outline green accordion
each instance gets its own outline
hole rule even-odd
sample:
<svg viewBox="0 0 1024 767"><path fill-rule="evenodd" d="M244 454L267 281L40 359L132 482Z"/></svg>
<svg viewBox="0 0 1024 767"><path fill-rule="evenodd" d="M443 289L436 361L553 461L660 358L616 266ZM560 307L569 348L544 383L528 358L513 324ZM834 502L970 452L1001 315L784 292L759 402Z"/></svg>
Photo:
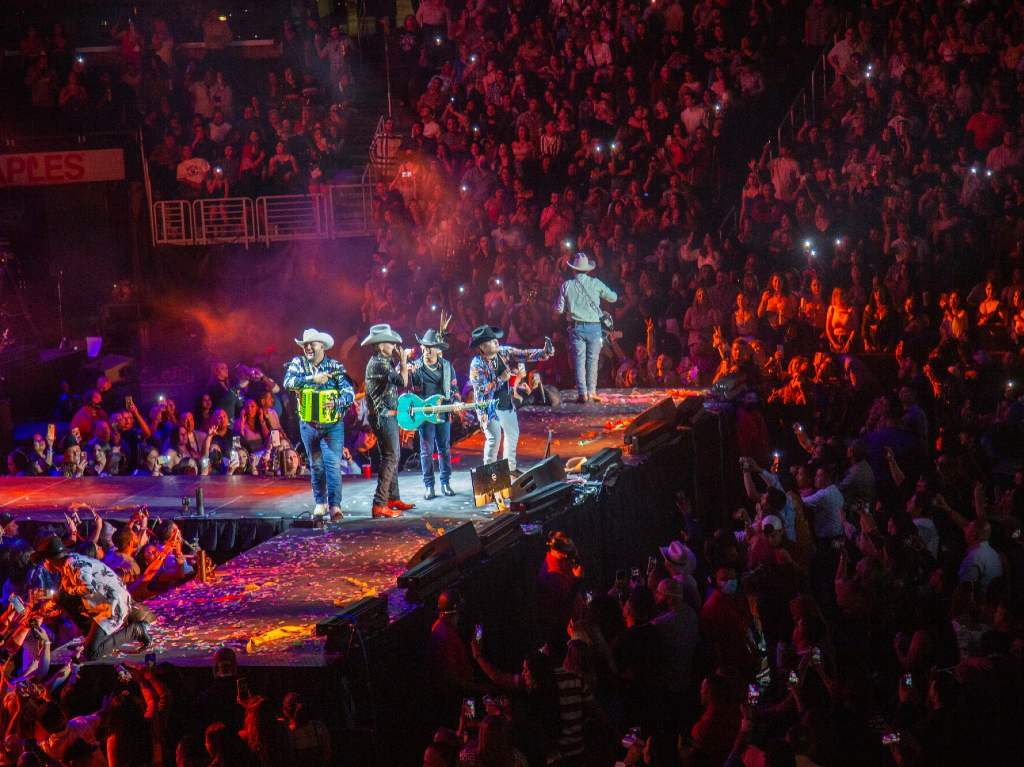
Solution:
<svg viewBox="0 0 1024 767"><path fill-rule="evenodd" d="M332 424L338 422L342 415L344 410L341 406L340 392L336 389L318 389L302 388L298 394L298 411L301 421L325 424Z"/></svg>

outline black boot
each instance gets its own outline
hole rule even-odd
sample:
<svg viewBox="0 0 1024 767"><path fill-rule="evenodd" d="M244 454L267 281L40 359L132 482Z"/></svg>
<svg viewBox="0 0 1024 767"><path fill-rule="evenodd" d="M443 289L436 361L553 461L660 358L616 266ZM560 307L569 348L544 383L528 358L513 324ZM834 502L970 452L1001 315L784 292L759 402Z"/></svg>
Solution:
<svg viewBox="0 0 1024 767"><path fill-rule="evenodd" d="M141 652L149 648L153 641L148 631L148 623L144 622L131 623L131 629L132 639L139 642Z"/></svg>
<svg viewBox="0 0 1024 767"><path fill-rule="evenodd" d="M424 500L431 500L437 497L434 488L431 486L425 489L424 496Z"/></svg>
<svg viewBox="0 0 1024 767"><path fill-rule="evenodd" d="M441 488L443 495L448 496L454 496L455 493L447 482L441 483Z"/></svg>

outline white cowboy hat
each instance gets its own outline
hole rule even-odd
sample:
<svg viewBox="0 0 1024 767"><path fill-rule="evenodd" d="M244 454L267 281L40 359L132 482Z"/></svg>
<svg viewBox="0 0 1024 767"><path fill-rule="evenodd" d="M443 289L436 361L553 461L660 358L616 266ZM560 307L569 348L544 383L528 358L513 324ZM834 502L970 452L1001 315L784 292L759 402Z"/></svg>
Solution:
<svg viewBox="0 0 1024 767"><path fill-rule="evenodd" d="M402 344L402 338L391 328L389 324L384 323L371 326L368 336L359 344L363 346L380 343L387 343Z"/></svg>
<svg viewBox="0 0 1024 767"><path fill-rule="evenodd" d="M334 340L332 336L326 333L317 330L313 328L304 329L302 339L294 339L297 344L302 346L308 343L319 342L324 346L325 351L331 349L334 344Z"/></svg>
<svg viewBox="0 0 1024 767"><path fill-rule="evenodd" d="M583 252L577 252L571 261L569 261L568 266L575 271L584 272L588 272L593 270L596 268L596 264Z"/></svg>
<svg viewBox="0 0 1024 767"><path fill-rule="evenodd" d="M660 552L666 561L678 567L684 568L687 574L692 574L696 569L696 558L692 550L680 541L676 540L670 543L668 547L659 547Z"/></svg>

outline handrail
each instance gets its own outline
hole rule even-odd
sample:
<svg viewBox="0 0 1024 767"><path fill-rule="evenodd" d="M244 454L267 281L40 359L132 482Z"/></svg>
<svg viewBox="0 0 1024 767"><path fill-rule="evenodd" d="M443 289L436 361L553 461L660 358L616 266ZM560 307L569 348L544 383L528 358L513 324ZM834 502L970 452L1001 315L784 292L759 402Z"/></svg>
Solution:
<svg viewBox="0 0 1024 767"><path fill-rule="evenodd" d="M827 94L830 66L827 60L827 53L823 49L809 75L809 83L801 88L797 93L775 131L776 146L767 145L767 158L773 158L778 146L782 143L783 128L789 123L792 135L796 133L796 110L802 103L805 120L810 109L811 119L816 119L818 103L824 103ZM718 231L720 241L738 229L739 209L735 203L725 214L719 226ZM845 32L852 22L852 15L848 11L836 28ZM816 86L816 78L820 69L822 86L820 92ZM833 33L833 46L840 40L839 31ZM732 229L726 229L731 225Z"/></svg>

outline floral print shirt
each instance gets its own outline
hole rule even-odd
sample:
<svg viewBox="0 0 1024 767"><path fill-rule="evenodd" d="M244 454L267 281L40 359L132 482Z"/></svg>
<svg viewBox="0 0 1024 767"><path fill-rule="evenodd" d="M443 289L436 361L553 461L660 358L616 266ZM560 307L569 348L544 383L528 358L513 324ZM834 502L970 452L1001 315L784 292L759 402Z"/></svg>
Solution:
<svg viewBox="0 0 1024 767"><path fill-rule="evenodd" d="M81 612L99 625L102 630L108 634L112 634L123 626L130 610L131 602L130 596L125 585L115 572L101 561L73 552L59 563L60 575L60 589L67 594L81 599Z"/></svg>

